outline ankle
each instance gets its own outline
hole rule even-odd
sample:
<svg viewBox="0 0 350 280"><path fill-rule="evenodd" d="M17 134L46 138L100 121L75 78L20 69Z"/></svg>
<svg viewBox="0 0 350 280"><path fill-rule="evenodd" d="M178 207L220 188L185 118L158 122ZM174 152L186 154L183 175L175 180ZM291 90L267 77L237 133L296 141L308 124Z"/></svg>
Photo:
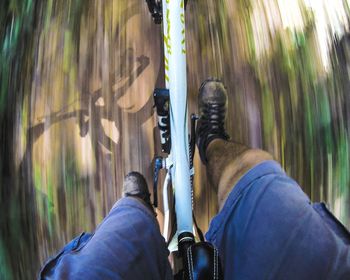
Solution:
<svg viewBox="0 0 350 280"><path fill-rule="evenodd" d="M212 186L217 193L218 191L219 184L222 177L223 171L230 163L242 153L248 149L246 146L236 143L227 141L220 139L215 139L209 143L206 153L206 156L208 160L207 167L207 172L209 180Z"/></svg>

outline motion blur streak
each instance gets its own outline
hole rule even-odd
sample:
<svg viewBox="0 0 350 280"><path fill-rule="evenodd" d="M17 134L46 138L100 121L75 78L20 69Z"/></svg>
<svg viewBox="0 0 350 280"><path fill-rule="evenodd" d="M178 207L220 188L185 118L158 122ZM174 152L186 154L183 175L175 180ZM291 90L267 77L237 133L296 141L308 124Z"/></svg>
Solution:
<svg viewBox="0 0 350 280"><path fill-rule="evenodd" d="M48 1L30 0L2 0L0 4L0 216L0 279L31 279L36 276L41 263L79 232L93 230L120 195L123 175L130 170L140 170L151 184L153 155L159 152L153 109L152 91L154 86L163 86L162 43L160 26L154 25L143 0L110 0L100 1L86 0ZM349 0L331 0L189 0L186 17L186 31L188 64L189 112L196 112L196 98L199 85L208 75L223 78L230 94L228 129L233 139L254 147L260 147L272 153L285 169L313 199L326 201L340 220L350 227L349 187L350 71ZM196 208L202 227L207 228L209 220L216 210L216 200L205 180L205 172L196 156Z"/></svg>

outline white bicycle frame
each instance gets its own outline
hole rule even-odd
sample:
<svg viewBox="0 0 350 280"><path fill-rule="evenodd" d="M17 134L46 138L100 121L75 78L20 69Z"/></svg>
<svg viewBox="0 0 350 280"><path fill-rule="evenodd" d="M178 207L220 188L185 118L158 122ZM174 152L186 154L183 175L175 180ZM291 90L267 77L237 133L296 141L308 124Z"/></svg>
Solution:
<svg viewBox="0 0 350 280"><path fill-rule="evenodd" d="M171 252L178 251L174 256L174 271L180 279L207 278L207 273L213 269L213 279L217 279L219 274L219 267L218 252L210 243L206 242L193 214L192 198L193 160L195 145L195 132L197 116L191 115L191 142L189 138L187 100L186 50L185 39L185 10L186 0L162 0L162 6L158 0L146 0L150 12L156 24L163 22L165 74L166 89L155 89L154 94L155 105L158 117L158 127L160 131L162 151L169 156L165 159L156 155L154 161L154 207L158 206L157 193L157 187L159 170L163 168L167 171L163 186L164 226L163 237L168 241L168 233L170 216L168 194L168 187L171 183L175 200L176 227L172 228L172 233L176 232L171 238L168 248ZM196 243L194 235L195 228L200 241ZM182 259L182 267L177 265L177 261Z"/></svg>
<svg viewBox="0 0 350 280"><path fill-rule="evenodd" d="M164 50L165 72L165 77L166 87L169 91L170 95L170 108L169 112L170 116L171 140L171 151L166 161L166 165L167 173L170 173L171 180L175 197L175 208L177 224L177 234L188 233L193 233L192 205L191 190L191 180L189 146L187 102L186 50L185 39L185 5L184 0L162 0L163 18ZM169 221L169 213L167 191L167 187L169 183L169 174L167 174L163 189L163 200L165 215L164 231L163 234L167 240Z"/></svg>

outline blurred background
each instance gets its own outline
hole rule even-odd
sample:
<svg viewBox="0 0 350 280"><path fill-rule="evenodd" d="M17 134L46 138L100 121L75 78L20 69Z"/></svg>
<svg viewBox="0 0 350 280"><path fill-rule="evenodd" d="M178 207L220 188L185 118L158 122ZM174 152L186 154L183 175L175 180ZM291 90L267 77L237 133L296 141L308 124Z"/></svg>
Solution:
<svg viewBox="0 0 350 280"><path fill-rule="evenodd" d="M123 175L132 170L141 171L152 184L152 158L160 152L152 94L154 87L164 85L161 28L153 23L144 0L65 0L2 0L0 4L0 267L0 279L34 279L44 261L75 236L84 231L93 231L121 194ZM230 95L227 127L234 140L269 151L314 201L325 201L333 212L346 226L350 226L349 188L350 100L350 69L349 0L189 0L186 13L189 112L197 112L196 100L200 83L207 77L214 76L223 79ZM216 198L207 184L204 168L196 155L195 196L197 217L202 228L206 231L211 218L217 211Z"/></svg>

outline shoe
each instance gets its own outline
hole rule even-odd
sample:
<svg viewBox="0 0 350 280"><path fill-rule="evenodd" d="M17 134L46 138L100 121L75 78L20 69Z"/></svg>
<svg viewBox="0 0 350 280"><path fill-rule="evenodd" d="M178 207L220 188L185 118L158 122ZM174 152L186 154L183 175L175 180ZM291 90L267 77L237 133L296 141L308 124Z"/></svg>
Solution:
<svg viewBox="0 0 350 280"><path fill-rule="evenodd" d="M215 139L229 140L229 136L226 132L224 127L227 105L227 92L225 87L221 81L213 78L209 78L203 82L199 90L198 103L198 109L200 116L197 126L196 135L197 141L197 147L198 147L201 160L204 164L207 164L206 150L210 142Z"/></svg>
<svg viewBox="0 0 350 280"><path fill-rule="evenodd" d="M139 199L146 207L150 209L155 216L155 212L150 200L150 193L148 189L147 183L144 177L139 173L134 171L127 174L124 179L123 188L123 197L133 197Z"/></svg>

